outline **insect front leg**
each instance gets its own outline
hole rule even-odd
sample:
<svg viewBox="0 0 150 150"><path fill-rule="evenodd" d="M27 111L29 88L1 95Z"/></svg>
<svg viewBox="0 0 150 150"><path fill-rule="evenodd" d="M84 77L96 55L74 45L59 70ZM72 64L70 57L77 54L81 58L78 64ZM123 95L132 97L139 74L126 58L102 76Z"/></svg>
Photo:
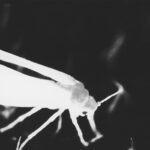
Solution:
<svg viewBox="0 0 150 150"><path fill-rule="evenodd" d="M40 132L45 128L59 116L63 113L64 110L58 110L58 111L54 113L51 117L50 116L46 122L45 122L37 129L30 134L29 135L26 140L22 143L21 144L22 145L18 146L19 144L17 144L17 149L15 150L22 150L27 143ZM20 143L20 139L18 142Z"/></svg>
<svg viewBox="0 0 150 150"><path fill-rule="evenodd" d="M70 112L70 115L72 122L76 129L80 140L81 142L84 146L88 146L90 144L88 142L84 140L82 131L81 130L78 124L76 114L75 116L73 112Z"/></svg>
<svg viewBox="0 0 150 150"><path fill-rule="evenodd" d="M90 142L94 142L103 137L103 136L98 130L95 123L94 118L94 113L88 113L87 116L87 118L89 122L91 128L95 135L96 136L92 139L91 140Z"/></svg>
<svg viewBox="0 0 150 150"><path fill-rule="evenodd" d="M38 107L34 107L36 108L33 108L28 112L20 116L15 120L11 123L7 125L7 126L0 129L1 134L2 133L10 129L11 129L19 123L23 121L28 117L34 114L40 110L42 109Z"/></svg>

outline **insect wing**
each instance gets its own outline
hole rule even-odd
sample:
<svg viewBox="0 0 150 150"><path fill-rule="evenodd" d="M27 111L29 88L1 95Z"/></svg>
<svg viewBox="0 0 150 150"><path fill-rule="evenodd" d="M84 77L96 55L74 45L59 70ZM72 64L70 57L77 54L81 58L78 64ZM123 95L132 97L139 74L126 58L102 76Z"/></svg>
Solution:
<svg viewBox="0 0 150 150"><path fill-rule="evenodd" d="M0 92L1 90L0 97L0 101L1 105L11 106L22 107L49 107L52 109L57 109L60 107L66 107L68 106L63 106L68 104L70 97L71 94L69 90L58 85L54 82L49 80L41 79L29 76L9 68L2 65L0 65Z"/></svg>
<svg viewBox="0 0 150 150"><path fill-rule="evenodd" d="M0 60L13 64L24 67L37 72L43 75L53 79L54 80L63 84L69 85L73 85L78 82L80 81L78 81L71 76L67 74L62 72L45 66L31 61L24 58L22 58L13 54L11 54L2 50L0 50Z"/></svg>

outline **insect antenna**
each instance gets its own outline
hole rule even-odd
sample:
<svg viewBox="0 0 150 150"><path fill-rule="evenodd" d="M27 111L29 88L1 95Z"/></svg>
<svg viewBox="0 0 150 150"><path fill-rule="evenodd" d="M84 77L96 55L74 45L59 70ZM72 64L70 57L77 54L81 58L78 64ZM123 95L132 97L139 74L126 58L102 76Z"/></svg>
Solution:
<svg viewBox="0 0 150 150"><path fill-rule="evenodd" d="M108 96L99 102L97 102L97 105L98 107L102 105L101 104L105 102L115 96L118 95L120 96L121 95L125 92L124 88L119 82L115 81L114 82L114 83L117 87L118 88L117 92L114 93Z"/></svg>

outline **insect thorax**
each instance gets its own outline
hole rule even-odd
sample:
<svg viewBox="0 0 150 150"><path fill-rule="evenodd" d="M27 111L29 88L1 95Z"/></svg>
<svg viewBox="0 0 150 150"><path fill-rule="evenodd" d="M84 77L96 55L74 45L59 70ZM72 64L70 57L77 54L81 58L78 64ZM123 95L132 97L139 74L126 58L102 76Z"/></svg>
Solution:
<svg viewBox="0 0 150 150"><path fill-rule="evenodd" d="M88 90L85 89L84 85L80 82L76 84L72 87L72 95L71 100L73 103L77 103L81 104L85 102L85 100L89 97L89 93Z"/></svg>

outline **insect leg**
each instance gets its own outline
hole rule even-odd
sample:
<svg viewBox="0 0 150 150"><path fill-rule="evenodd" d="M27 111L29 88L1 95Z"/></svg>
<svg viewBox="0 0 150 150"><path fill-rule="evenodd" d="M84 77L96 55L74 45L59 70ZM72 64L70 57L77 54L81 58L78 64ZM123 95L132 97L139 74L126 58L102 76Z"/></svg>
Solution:
<svg viewBox="0 0 150 150"><path fill-rule="evenodd" d="M50 117L49 117L47 121L45 122L37 129L30 134L29 135L25 141L19 146L16 147L20 147L16 150L22 150L25 145L34 137L45 128L52 122L60 115L62 114L64 110L59 110L55 113Z"/></svg>
<svg viewBox="0 0 150 150"><path fill-rule="evenodd" d="M17 143L16 150L19 150L19 146L21 141L21 136L20 136Z"/></svg>
<svg viewBox="0 0 150 150"><path fill-rule="evenodd" d="M24 121L26 118L32 115L40 110L42 108L36 107L33 108L28 112L20 116L15 120L13 122L9 124L5 127L1 128L0 131L2 133L12 128L20 122Z"/></svg>
<svg viewBox="0 0 150 150"><path fill-rule="evenodd" d="M56 134L59 132L62 126L62 118L63 117L59 116L58 125L57 124Z"/></svg>
<svg viewBox="0 0 150 150"><path fill-rule="evenodd" d="M91 140L90 142L94 142L103 137L103 136L97 129L96 125L95 124L94 117L94 113L89 113L88 115L87 113L87 118L89 122L91 128L95 135L96 136L92 139Z"/></svg>
<svg viewBox="0 0 150 150"><path fill-rule="evenodd" d="M72 122L76 129L80 140L81 142L84 146L88 146L90 144L88 142L84 140L82 131L81 130L79 126L77 121L77 117L72 113L74 112L70 113L70 115Z"/></svg>

